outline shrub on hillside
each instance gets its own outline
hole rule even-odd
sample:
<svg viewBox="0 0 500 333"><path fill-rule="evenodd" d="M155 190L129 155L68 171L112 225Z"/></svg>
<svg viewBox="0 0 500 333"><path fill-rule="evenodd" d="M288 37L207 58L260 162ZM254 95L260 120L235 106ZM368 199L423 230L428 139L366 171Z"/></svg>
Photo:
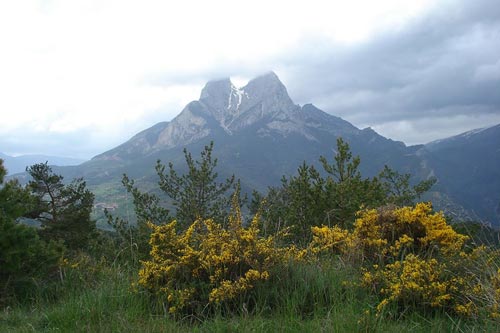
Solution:
<svg viewBox="0 0 500 333"><path fill-rule="evenodd" d="M408 254L412 253L425 258L450 255L462 249L468 237L454 231L452 227L448 225L442 213L434 213L430 204L426 203L420 203L413 207L405 207L399 208L392 206L360 211L354 225L354 231L343 230L337 226L331 227L324 226L312 228L313 238L311 245L312 250L316 252L332 251L353 257L364 262L381 265L402 259Z"/></svg>
<svg viewBox="0 0 500 333"><path fill-rule="evenodd" d="M252 292L255 285L268 279L272 271L278 266L292 260L301 260L306 251L300 251L293 247L277 247L273 237L260 237L259 216L255 216L248 227L244 227L237 194L233 198L233 208L227 227L211 219L198 220L180 234L176 230L176 221L163 225L150 224L152 231L150 242L151 248L150 259L142 263L142 268L139 273L139 285L156 295L171 314L186 313L200 313L219 306L223 306L231 311L240 306L238 299Z"/></svg>
<svg viewBox="0 0 500 333"><path fill-rule="evenodd" d="M54 243L46 243L39 238L35 229L19 224L0 213L0 303L4 302L13 297L22 297L29 293L35 287L37 282L47 277L47 274L54 270L57 266L58 260L61 254L61 247Z"/></svg>
<svg viewBox="0 0 500 333"><path fill-rule="evenodd" d="M312 227L314 237L310 247L312 252L336 254L355 265L360 265L363 271L360 285L381 296L381 301L376 308L379 313L389 304L393 304L396 308L441 309L461 315L476 316L481 311L488 311L491 316L496 317L499 313L500 296L498 264L498 253L484 247L470 248L466 247L467 236L457 233L446 221L442 213L434 213L430 204L420 203L413 207L394 208L387 207L376 210L366 210L359 213L352 232L337 227Z"/></svg>

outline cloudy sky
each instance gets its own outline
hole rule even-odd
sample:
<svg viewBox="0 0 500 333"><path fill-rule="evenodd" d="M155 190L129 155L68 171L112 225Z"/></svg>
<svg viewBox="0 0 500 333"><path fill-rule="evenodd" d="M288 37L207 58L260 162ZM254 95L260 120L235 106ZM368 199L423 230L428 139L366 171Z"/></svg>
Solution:
<svg viewBox="0 0 500 333"><path fill-rule="evenodd" d="M500 6L497 0L448 0L306 1L191 1L115 1L114 0L0 1L0 152L15 154L37 153L85 158L89 158L121 143L139 131L161 121L172 120L188 102L197 99L205 81L230 76L237 85L244 85L248 79L270 70L275 71L287 87L291 97L297 104L312 103L329 113L340 116L361 128L370 126L383 135L410 144L424 143L472 129L500 123Z"/></svg>

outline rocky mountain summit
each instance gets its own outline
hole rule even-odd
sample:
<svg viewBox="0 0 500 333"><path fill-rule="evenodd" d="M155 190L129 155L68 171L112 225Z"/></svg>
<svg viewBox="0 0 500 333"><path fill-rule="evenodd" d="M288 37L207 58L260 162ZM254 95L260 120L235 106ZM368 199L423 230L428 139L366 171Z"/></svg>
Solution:
<svg viewBox="0 0 500 333"><path fill-rule="evenodd" d="M310 141L319 142L320 138L316 135L315 131L329 132L338 136L355 134L360 131L348 122L325 113L310 104L302 106L296 105L289 96L285 87L274 72L270 72L250 81L246 86L239 88L232 83L229 78L208 82L201 92L200 99L189 103L178 116L168 123L160 123L138 134L125 144L95 158L109 158L109 153L119 156L124 156L140 152L147 153L181 146L185 146L211 136L235 136L247 129L254 129L258 137L277 135L285 138L291 135L299 135Z"/></svg>

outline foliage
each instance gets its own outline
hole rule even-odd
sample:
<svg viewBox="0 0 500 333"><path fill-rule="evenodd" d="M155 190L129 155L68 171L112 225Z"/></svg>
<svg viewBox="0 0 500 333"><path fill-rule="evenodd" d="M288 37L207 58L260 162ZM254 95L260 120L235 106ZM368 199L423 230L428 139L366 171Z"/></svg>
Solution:
<svg viewBox="0 0 500 333"><path fill-rule="evenodd" d="M373 303L372 298L360 289L346 288L341 281L357 278L357 273L342 266L322 262L289 265L277 274L271 273L269 279L256 287L254 295L259 305L254 311L247 311L242 301L238 313L229 315L218 313L211 317L184 317L179 319L165 318L162 306L150 301L148 292L130 292L130 283L136 278L137 272L126 266L109 263L100 273L89 272L88 278L92 280L92 284L82 283L78 275L84 268L81 263L75 268L66 268L64 280L54 292L58 294L57 299L47 298L43 295L35 295L32 303L14 305L0 310L0 332L7 332L146 332L420 332L497 332L498 322L477 320L469 321L439 313L428 315L409 313L394 320L373 316L365 316L363 311Z"/></svg>
<svg viewBox="0 0 500 333"><path fill-rule="evenodd" d="M390 207L377 210L362 211L355 223L354 236L357 242L356 247L361 250L363 258L382 264L399 259L410 253L425 257L434 257L451 255L462 249L467 237L456 232L446 221L442 213L433 213L430 203L420 203L413 207L406 207L391 209Z"/></svg>
<svg viewBox="0 0 500 333"><path fill-rule="evenodd" d="M500 253L484 246L467 248L468 238L454 231L440 213L433 213L429 204L420 203L413 207L388 206L377 209L365 209L359 212L351 230L338 225L312 227L313 240L306 249L281 245L279 235L269 236L260 231L264 228L257 214L246 228L241 214L239 196L236 192L227 224L211 219L197 220L186 229L177 230L175 222L157 225L151 222L151 257L143 262L138 283L138 292L130 292L131 273L128 266L80 253L60 261L56 282L38 296L35 289L31 294L36 302L25 307L7 308L0 314L0 330L124 331L129 329L160 331L221 331L225 330L250 331L282 329L320 331L326 329L334 331L466 331L479 330L494 331L498 325L500 298ZM34 230L0 218L0 248L0 259L6 253L10 258L8 265L1 261L0 281L5 282L3 267L14 267L17 273L11 274L10 281L16 281L16 290L25 290L26 283L42 282L48 271L54 270L57 256L47 257L50 246L38 238ZM157 302L150 302L144 289L155 295ZM3 210L3 216L20 210ZM174 320L161 316L168 313L173 314ZM290 229L284 226L279 234L284 234ZM376 315L364 309L374 307ZM397 320L385 320L392 313ZM26 251L16 251L15 243ZM479 319L471 322L461 317ZM30 270L28 275L15 275ZM356 285L348 281L360 281Z"/></svg>
<svg viewBox="0 0 500 333"><path fill-rule="evenodd" d="M28 190L22 187L17 179L11 180L5 183L3 181L7 172L3 165L3 160L0 158L0 214L8 218L16 219L19 217L27 215L33 208L34 202L35 201Z"/></svg>
<svg viewBox="0 0 500 333"><path fill-rule="evenodd" d="M330 227L325 226L312 228L314 236L311 246L315 252L329 251L334 253L347 254L353 259L370 264L384 265L401 259L411 253L424 258L448 256L458 252L463 248L468 237L458 233L447 223L442 213L433 213L430 203L420 203L413 207L405 207L387 206L377 209L369 209L360 211L354 225L353 231L344 230L338 226Z"/></svg>
<svg viewBox="0 0 500 333"><path fill-rule="evenodd" d="M2 184L4 180L4 178L7 173L7 171L3 165L3 161L4 160L0 159L0 184Z"/></svg>
<svg viewBox="0 0 500 333"><path fill-rule="evenodd" d="M65 246L72 251L85 248L96 231L95 222L91 220L90 215L93 207L94 195L86 188L86 184L81 178L73 180L70 184L66 185L63 182L63 177L53 173L51 167L46 162L34 165L26 169L32 178L28 185L28 187L36 198L36 202L33 214L42 224L41 236L45 239L50 240L63 241Z"/></svg>
<svg viewBox="0 0 500 333"><path fill-rule="evenodd" d="M244 227L238 200L238 192L233 197L233 208L227 228L213 219L197 220L184 231L179 234L176 229L176 221L163 225L149 224L153 230L150 242L152 248L150 260L144 261L140 272L139 284L157 296L166 304L169 313L201 313L217 305L227 305L232 311L231 304L238 306L237 299L250 292L256 285L269 278L271 269L290 260L299 260L305 255L305 251L299 251L294 247L276 247L274 237L259 237L259 215L255 216L248 228Z"/></svg>
<svg viewBox="0 0 500 333"><path fill-rule="evenodd" d="M57 262L61 254L61 247L53 243L47 243L41 240L34 229L17 223L13 220L8 218L0 214L0 303L11 297L25 297L36 285L37 281L43 280L57 266Z"/></svg>
<svg viewBox="0 0 500 333"><path fill-rule="evenodd" d="M324 226L311 228L314 236L310 246L313 253L329 253L342 256L343 260L354 265L360 265L364 273L360 281L360 285L380 296L381 300L377 307L379 315L390 304L396 305L400 310L410 308L423 310L428 309L442 309L459 315L477 316L480 309L484 309L493 317L497 316L500 302L499 275L493 258L498 258L498 253L483 247L473 247L469 252L466 244L468 237L458 233L447 223L442 213L433 213L430 204L420 203L413 207L387 207L361 211L352 231L345 230L337 226L331 227ZM480 264L486 261L486 265Z"/></svg>
<svg viewBox="0 0 500 333"><path fill-rule="evenodd" d="M5 302L9 297L22 296L30 291L38 280L45 278L50 271L54 269L60 254L60 247L53 243L47 243L39 239L35 229L17 223L16 219L24 214L31 201L29 193L22 188L17 181L8 181L0 190L0 303ZM0 159L0 175L7 174Z"/></svg>
<svg viewBox="0 0 500 333"><path fill-rule="evenodd" d="M400 205L404 204L410 205L434 184L434 179L423 181L412 187L409 174L402 175L386 166L379 177L369 178L362 178L361 174L358 169L361 161L358 155L353 157L348 144L342 138L338 138L336 152L332 164L322 155L320 161L326 176L322 176L313 166L308 166L305 162L298 168L297 175L287 178L283 177L281 187L269 189L266 197L254 192L251 209L254 213L258 207L262 208L264 224L271 233L284 227L290 227L291 242L301 245L305 245L311 241L312 235L310 231L311 227L326 224L330 226L338 225L343 228L352 229L356 214L361 208L374 208L390 203Z"/></svg>
<svg viewBox="0 0 500 333"><path fill-rule="evenodd" d="M329 205L328 210L328 220L329 224L339 224L345 227L351 227L358 210L363 207L376 207L380 205L384 202L384 198L381 188L380 182L375 178L371 179L367 178L363 179L358 169L361 162L359 156L353 157L348 144L340 136L337 140L337 152L334 158L334 162L330 165L326 158L321 155L320 160L324 169L328 175L326 179L325 190Z"/></svg>
<svg viewBox="0 0 500 333"><path fill-rule="evenodd" d="M351 155L348 144L338 139L337 152L332 164L322 157L324 174L303 162L296 176L282 179L282 187L271 189L266 197L256 194L251 209L257 212L252 220L245 224L240 208L239 184L230 179L223 183L216 183L215 162L211 157L212 145L206 147L198 162L185 151L188 173L180 177L169 164L169 173L158 163L161 189L173 199L182 220L169 222L172 216L157 195L140 192L125 174L122 183L133 198L139 227L130 229L123 220L108 215L122 241L116 243L114 237L93 238L82 252L78 249L57 263L60 253L56 244L42 241L35 230L15 223L18 216L37 216L54 238L68 240L67 236L49 230L50 223L68 221L73 212L85 216L86 201L82 199L71 200L71 195L86 193L85 184L80 179L67 186L45 164L31 169L42 175L28 187L36 197L16 182L8 182L0 190L0 303L13 295L19 299L21 292L28 290L35 303L26 303L29 308L20 323L29 329L77 331L99 330L120 331L130 329L130 323L139 329L193 331L233 330L298 329L345 331L430 330L496 330L500 316L500 250L476 245L474 239L460 234L426 203L412 204L432 185L433 179L411 186L409 177L386 168L377 178L363 179L358 170L360 159ZM226 192L233 186L237 189L232 199L232 210L227 212ZM7 317L9 323L15 321L7 308L0 316ZM0 330L11 331L11 326L0 321ZM142 258L138 281L136 263ZM0 180L5 173L0 161ZM133 258L123 264L122 257ZM398 320L385 321L387 317Z"/></svg>
<svg viewBox="0 0 500 333"><path fill-rule="evenodd" d="M493 267L498 267L498 251L492 251L484 247L478 247L468 254L462 251L452 257L438 258L423 258L414 254L407 255L404 259L382 266L376 266L370 271L366 271L362 279L362 284L372 289L383 297L376 309L380 312L389 304L395 304L401 307L411 307L415 309L442 309L460 316L476 318L483 317L500 318L500 272Z"/></svg>
<svg viewBox="0 0 500 333"><path fill-rule="evenodd" d="M406 206L413 205L415 201L420 199L423 193L427 192L436 182L436 178L431 178L420 182L412 187L410 183L411 174L399 174L398 172L391 169L385 164L383 171L379 175L380 180L383 182L383 187L386 194L386 202L398 205L399 206Z"/></svg>
<svg viewBox="0 0 500 333"><path fill-rule="evenodd" d="M17 179L8 181L4 184L0 183L2 186L0 190L0 215L2 215L15 219L22 216L26 216L29 217L29 212L33 209L35 201L35 197L31 196L30 191L26 189L21 186Z"/></svg>
<svg viewBox="0 0 500 333"><path fill-rule="evenodd" d="M143 192L136 187L135 181L130 179L125 173L121 181L128 193L132 195L135 214L137 218L137 225L133 225L121 218L112 216L109 212L105 211L108 224L112 226L119 236L121 250L130 249L132 261L145 259L149 253L151 248L148 243L151 233L150 223L157 225L168 223L175 217L178 230L184 230L197 219L217 218L219 220L225 220L230 202L226 194L230 188L239 186L239 182L234 183L234 176L221 183L217 183L218 175L215 171L217 159L212 159L213 141L200 153L200 160L194 160L191 154L184 148L185 159L188 169L188 173L179 176L172 163L169 163L169 169L167 174L160 160L157 161L156 170L160 179L158 184L161 191L165 194L176 209L175 216L171 215L170 211L165 206L165 201L154 193Z"/></svg>
<svg viewBox="0 0 500 333"><path fill-rule="evenodd" d="M201 160L194 160L191 154L184 148L185 159L188 169L188 173L179 176L171 162L168 166L168 173L165 172L165 165L161 165L161 161L157 160L156 170L160 179L159 184L160 189L166 193L173 201L173 204L176 208L176 218L181 228L185 228L196 220L201 219L213 218L219 220L223 220L227 213L227 209L230 205L229 200L225 195L232 187L235 179L234 176L225 180L221 183L217 183L218 174L215 170L217 163L217 159L212 159L213 141L210 145L206 146L200 155Z"/></svg>
<svg viewBox="0 0 500 333"><path fill-rule="evenodd" d="M128 194L132 195L134 210L137 220L137 226L130 225L129 222L119 217L114 217L105 209L105 214L108 224L111 225L118 235L121 249L128 248L130 251L132 261L135 262L137 258L144 259L150 251L150 247L148 243L152 229L148 228L148 223L161 224L171 220L170 211L162 206L160 198L153 193L148 193L140 191L135 185L135 181L130 179L125 173L122 179L122 183Z"/></svg>
<svg viewBox="0 0 500 333"><path fill-rule="evenodd" d="M134 187L135 181L128 178L127 174L123 174L122 183L128 193L132 195L135 212L137 219L138 225L148 222L155 224L161 224L171 219L170 211L161 205L161 201L159 197L153 193L146 193L142 192L136 187Z"/></svg>
<svg viewBox="0 0 500 333"><path fill-rule="evenodd" d="M327 204L324 189L325 182L318 172L313 166L308 166L305 162L299 167L297 176L292 176L288 179L284 177L281 179L282 184L280 189L272 188L269 191L266 198L260 197L258 193L254 193L252 212L256 212L260 209L264 217L264 227L265 233L273 234L285 229L287 229L292 238L293 242L299 245L306 245L310 240L310 226L323 223L325 218L323 213Z"/></svg>

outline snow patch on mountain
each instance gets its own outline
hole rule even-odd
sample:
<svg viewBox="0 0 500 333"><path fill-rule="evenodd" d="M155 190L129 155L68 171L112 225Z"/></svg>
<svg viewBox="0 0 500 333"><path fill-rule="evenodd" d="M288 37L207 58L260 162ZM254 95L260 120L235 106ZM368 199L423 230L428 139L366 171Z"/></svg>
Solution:
<svg viewBox="0 0 500 333"><path fill-rule="evenodd" d="M243 88L238 88L231 84L231 92L229 95L227 110L231 109L233 105L232 103L233 97L234 96L237 101L235 108L236 111L238 111L240 106L242 102L243 97L246 97L248 100L248 95L244 90Z"/></svg>

